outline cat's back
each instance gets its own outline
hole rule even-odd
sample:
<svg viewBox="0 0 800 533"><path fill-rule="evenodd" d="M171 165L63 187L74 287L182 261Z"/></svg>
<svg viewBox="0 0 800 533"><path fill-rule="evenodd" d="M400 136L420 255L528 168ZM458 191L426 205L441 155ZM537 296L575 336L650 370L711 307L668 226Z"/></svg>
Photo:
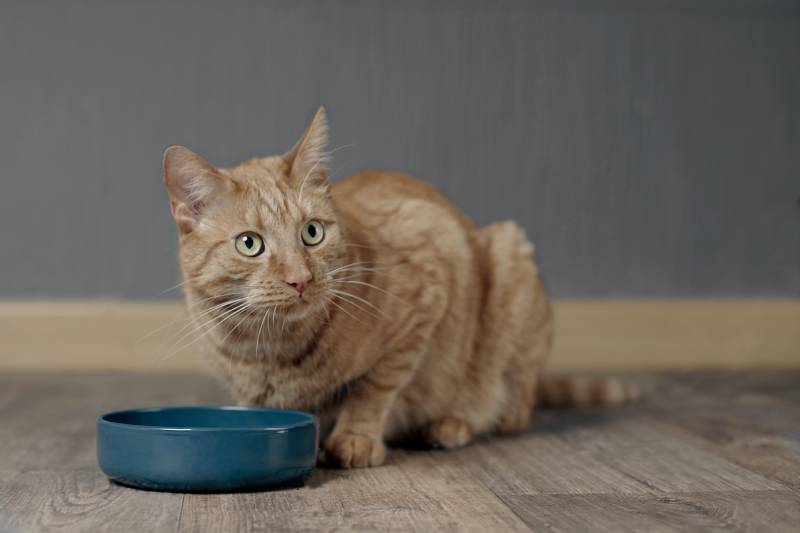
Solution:
<svg viewBox="0 0 800 533"><path fill-rule="evenodd" d="M477 227L437 189L432 185L403 173L378 171L365 171L350 176L333 186L333 195L336 205L343 214L372 231L383 233L391 240L427 236L436 241L436 247L448 247L447 240L472 241ZM390 227L382 226L381 222L392 223ZM463 242L467 247L472 248L472 242Z"/></svg>
<svg viewBox="0 0 800 533"><path fill-rule="evenodd" d="M429 297L448 303L460 311L451 315L473 315L477 312L474 294L482 282L480 272L485 268L477 226L434 187L415 178L401 173L366 171L347 178L333 187L333 197L347 230L349 240L364 254L360 260L374 263L386 269L386 275L378 281L385 283L389 291L412 301L422 288Z"/></svg>

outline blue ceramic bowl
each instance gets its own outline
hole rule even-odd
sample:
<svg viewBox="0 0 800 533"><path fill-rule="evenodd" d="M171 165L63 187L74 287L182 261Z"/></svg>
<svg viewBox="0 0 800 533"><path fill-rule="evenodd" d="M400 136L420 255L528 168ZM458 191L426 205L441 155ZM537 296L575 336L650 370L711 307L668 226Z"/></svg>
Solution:
<svg viewBox="0 0 800 533"><path fill-rule="evenodd" d="M318 422L313 415L297 411L230 407L170 407L128 410L109 413L97 418L97 455L100 468L109 478L120 483L146 489L170 491L228 491L261 488L300 482L309 476L315 465L318 445Z"/></svg>

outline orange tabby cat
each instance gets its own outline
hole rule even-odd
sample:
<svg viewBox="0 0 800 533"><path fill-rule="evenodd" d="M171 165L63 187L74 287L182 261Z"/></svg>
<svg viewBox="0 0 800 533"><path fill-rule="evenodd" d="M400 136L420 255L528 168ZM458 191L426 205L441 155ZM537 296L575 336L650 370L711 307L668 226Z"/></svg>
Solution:
<svg viewBox="0 0 800 533"><path fill-rule="evenodd" d="M332 428L324 444L325 460L336 466L353 467L382 464L386 455L384 441L420 435L431 444L449 448L464 445L480 432L514 432L528 428L537 397L567 403L618 403L631 392L602 381L560 381L537 387L553 338L552 312L533 257L533 247L520 227L507 221L479 229L433 187L399 173L363 172L330 186L326 172L327 121L322 108L294 148L287 155L251 159L229 169L216 168L183 146L168 147L164 157L165 180L180 238L180 260L188 308L203 333L202 341L240 405L302 409L315 412Z"/></svg>

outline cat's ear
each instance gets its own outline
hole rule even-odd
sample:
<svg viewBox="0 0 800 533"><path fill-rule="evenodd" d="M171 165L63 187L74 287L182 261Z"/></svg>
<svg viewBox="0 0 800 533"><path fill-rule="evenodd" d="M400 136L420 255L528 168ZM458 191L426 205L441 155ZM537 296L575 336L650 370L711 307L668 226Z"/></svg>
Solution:
<svg viewBox="0 0 800 533"><path fill-rule="evenodd" d="M328 126L326 114L324 107L320 107L311 122L307 129L292 149L283 156L289 167L289 178L299 187L322 186L327 187L327 166Z"/></svg>
<svg viewBox="0 0 800 533"><path fill-rule="evenodd" d="M164 153L163 160L164 181L170 198L171 211L180 230L187 233L193 230L200 218L204 210L218 194L223 184L223 179L218 169L201 157L183 146L174 145L167 148Z"/></svg>

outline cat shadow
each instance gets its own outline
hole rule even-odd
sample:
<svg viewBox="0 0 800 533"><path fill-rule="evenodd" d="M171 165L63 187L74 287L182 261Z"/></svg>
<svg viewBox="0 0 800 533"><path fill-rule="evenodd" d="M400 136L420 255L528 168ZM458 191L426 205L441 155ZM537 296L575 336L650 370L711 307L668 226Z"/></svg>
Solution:
<svg viewBox="0 0 800 533"><path fill-rule="evenodd" d="M629 407L598 407L596 408L545 408L537 410L535 416L532 428L521 435L550 434L562 434L581 429L591 429L615 424L622 419L630 416Z"/></svg>
<svg viewBox="0 0 800 533"><path fill-rule="evenodd" d="M565 436L572 432L588 429L594 429L614 425L630 415L630 407L615 407L611 408L543 408L536 411L534 422L530 430L512 434L488 434L479 436L467 446L459 450L446 450L440 447L432 446L417 434L401 441L390 442L390 449L383 467L387 467L427 462L433 459L446 459L462 450L468 454L472 446L490 446L494 443L509 442L545 436ZM363 468L343 469L333 467L320 463L303 486L312 489L318 488L329 482L341 479L357 478L366 474Z"/></svg>

